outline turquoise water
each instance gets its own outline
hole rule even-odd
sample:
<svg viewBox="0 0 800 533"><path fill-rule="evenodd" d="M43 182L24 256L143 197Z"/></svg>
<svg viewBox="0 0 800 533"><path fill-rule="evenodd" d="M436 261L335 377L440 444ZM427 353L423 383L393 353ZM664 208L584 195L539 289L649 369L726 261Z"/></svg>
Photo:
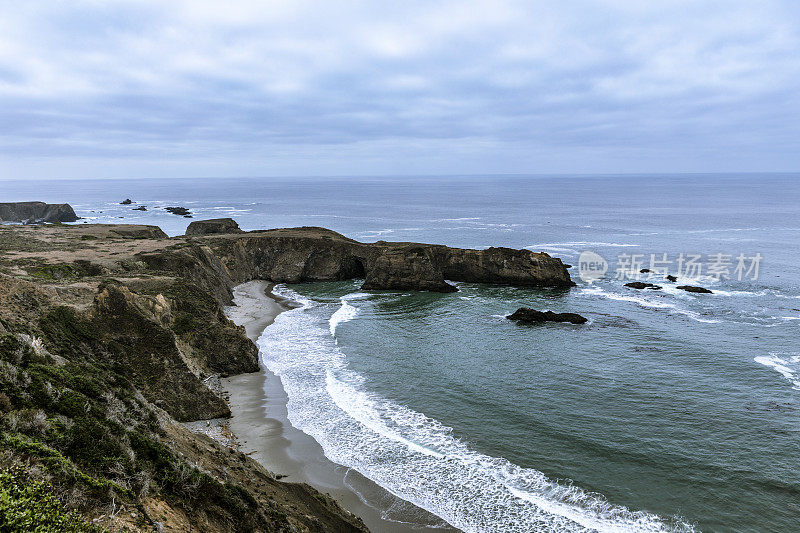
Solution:
<svg viewBox="0 0 800 533"><path fill-rule="evenodd" d="M405 178L298 180L49 182L46 187L0 181L0 199L69 201L92 220L159 224L171 234L181 233L190 220L153 210L140 214L116 203L126 197L154 205L185 205L199 218L233 215L244 229L306 225L327 226L359 240L411 240L474 248L501 245L549 252L576 266L579 252L592 250L612 262L610 277L588 285L571 270L578 286L566 292L464 284L453 294L361 292L358 281L278 287L305 306L281 315L260 340L264 362L280 376L289 395L289 420L317 439L330 459L355 468L393 492L469 531L602 530L794 531L800 521L800 351L797 343L800 309L800 176L721 176ZM762 255L758 279L715 279L707 274L692 283L713 289L714 295L688 294L658 276L662 291L636 291L613 277L618 254L650 255L711 254ZM519 326L503 317L521 306L581 313L590 320L586 325Z"/></svg>

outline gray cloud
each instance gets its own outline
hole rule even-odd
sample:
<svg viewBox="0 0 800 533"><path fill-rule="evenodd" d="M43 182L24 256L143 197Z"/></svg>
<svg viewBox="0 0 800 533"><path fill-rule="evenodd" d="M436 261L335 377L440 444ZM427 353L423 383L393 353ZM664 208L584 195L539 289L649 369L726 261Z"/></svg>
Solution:
<svg viewBox="0 0 800 533"><path fill-rule="evenodd" d="M492 1L374 3L278 1L272 2L140 1L101 3L86 0L63 3L30 1L0 8L0 177L111 175L180 175L516 172L619 172L799 170L800 8L792 1L578 1L569 3Z"/></svg>

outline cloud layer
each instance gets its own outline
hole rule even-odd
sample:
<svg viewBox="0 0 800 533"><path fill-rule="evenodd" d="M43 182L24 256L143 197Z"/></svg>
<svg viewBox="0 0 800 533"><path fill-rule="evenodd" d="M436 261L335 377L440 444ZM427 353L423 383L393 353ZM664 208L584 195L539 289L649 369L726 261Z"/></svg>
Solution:
<svg viewBox="0 0 800 533"><path fill-rule="evenodd" d="M504 1L380 2L237 1L215 2L192 0L107 2L74 0L70 2L7 2L0 7L0 177L155 176L333 174L748 171L800 170L800 5L792 1L643 1L607 0L559 2Z"/></svg>

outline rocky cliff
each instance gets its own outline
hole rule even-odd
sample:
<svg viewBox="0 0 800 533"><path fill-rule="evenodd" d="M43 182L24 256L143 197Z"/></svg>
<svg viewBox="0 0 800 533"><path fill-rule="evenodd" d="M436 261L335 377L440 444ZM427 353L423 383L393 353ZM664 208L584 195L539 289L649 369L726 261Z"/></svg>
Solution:
<svg viewBox="0 0 800 533"><path fill-rule="evenodd" d="M547 254L506 248L489 248L485 250L475 250L452 248L446 246L414 243L361 243L324 228L305 227L299 228L270 230L228 235L212 235L191 239L191 243L204 251L203 260L234 284L258 278L278 282L327 281L364 278L364 290L420 290L451 292L456 289L444 280L542 287L570 287L574 285L565 266L560 259L551 257ZM142 255L141 259L151 264L165 261L175 250L171 249ZM197 251L186 250L187 254L198 255Z"/></svg>
<svg viewBox="0 0 800 533"><path fill-rule="evenodd" d="M13 202L11 203L0 203L0 221L13 222L45 222L49 223L66 222L73 222L79 219L72 208L69 204L49 204L42 202Z"/></svg>
<svg viewBox="0 0 800 533"><path fill-rule="evenodd" d="M567 287L573 285L562 262L548 255L503 248L468 250L413 243L361 243L323 228L280 229L245 233L217 233L169 238L153 226L83 224L71 226L0 226L0 476L55 497L53 524L70 524L73 531L90 531L93 526L140 531L366 531L364 524L311 487L280 482L252 459L187 429L180 422L228 416L228 404L209 385L215 376L258 370L257 351L241 330L226 318L222 308L231 302L231 288L244 281L260 279L282 282L364 279L364 289L454 291L449 281L505 283L517 285ZM44 500L20 498L20 506L32 501L41 508Z"/></svg>

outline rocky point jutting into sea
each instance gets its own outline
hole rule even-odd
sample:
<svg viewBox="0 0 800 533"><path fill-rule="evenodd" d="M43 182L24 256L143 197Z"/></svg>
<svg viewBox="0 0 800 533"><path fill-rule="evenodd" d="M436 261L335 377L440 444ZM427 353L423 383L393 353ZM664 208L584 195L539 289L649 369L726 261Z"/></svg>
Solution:
<svg viewBox="0 0 800 533"><path fill-rule="evenodd" d="M544 253L500 248L469 250L429 244L380 242L364 244L327 229L310 227L242 232L231 219L191 225L186 236L168 238L158 227L127 225L7 225L0 228L0 409L3 418L0 439L4 466L13 465L9 475L32 485L44 509L50 509L66 528L88 532L90 526L147 531L366 531L365 524L309 485L283 482L245 454L188 429L180 423L228 416L231 410L219 391L210 386L216 376L258 371L257 347L222 312L231 301L233 287L249 280L288 282L364 279L363 290L457 291L447 280L543 287L569 287L573 284L563 262ZM75 511L67 515L54 501L64 502Z"/></svg>

